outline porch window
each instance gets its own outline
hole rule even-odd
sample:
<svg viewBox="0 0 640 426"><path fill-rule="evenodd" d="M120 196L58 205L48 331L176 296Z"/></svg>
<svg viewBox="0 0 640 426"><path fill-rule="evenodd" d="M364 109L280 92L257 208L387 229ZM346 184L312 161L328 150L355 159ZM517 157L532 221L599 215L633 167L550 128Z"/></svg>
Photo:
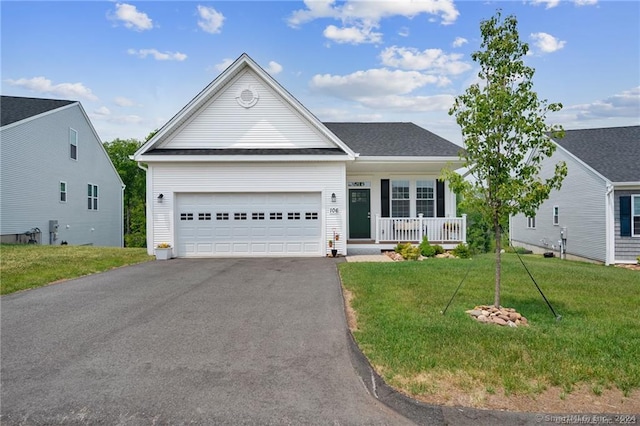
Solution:
<svg viewBox="0 0 640 426"><path fill-rule="evenodd" d="M632 198L632 236L636 237L640 237L640 195L633 195Z"/></svg>
<svg viewBox="0 0 640 426"><path fill-rule="evenodd" d="M391 193L391 217L410 217L410 185L408 180L399 180L397 181L392 181L391 184L392 188Z"/></svg>
<svg viewBox="0 0 640 426"><path fill-rule="evenodd" d="M427 180L427 181L418 180L416 183L416 214L421 214L425 217L435 217L435 200L434 181Z"/></svg>

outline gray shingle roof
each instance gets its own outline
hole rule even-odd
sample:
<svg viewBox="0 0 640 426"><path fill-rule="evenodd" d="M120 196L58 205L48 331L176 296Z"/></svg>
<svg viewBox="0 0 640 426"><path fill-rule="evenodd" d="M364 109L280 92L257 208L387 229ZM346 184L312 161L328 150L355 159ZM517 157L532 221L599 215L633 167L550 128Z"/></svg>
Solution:
<svg viewBox="0 0 640 426"><path fill-rule="evenodd" d="M554 140L560 145L608 179L612 182L640 182L640 126L620 127L574 130L565 130L565 138Z"/></svg>
<svg viewBox="0 0 640 426"><path fill-rule="evenodd" d="M21 97L9 96L1 96L0 101L0 109L1 113L0 126L5 126L43 113L63 107L77 101Z"/></svg>
<svg viewBox="0 0 640 426"><path fill-rule="evenodd" d="M362 156L408 156L431 157L457 157L461 147L427 130L412 123L404 122L361 123L347 122L328 122L323 124L328 128L354 151Z"/></svg>

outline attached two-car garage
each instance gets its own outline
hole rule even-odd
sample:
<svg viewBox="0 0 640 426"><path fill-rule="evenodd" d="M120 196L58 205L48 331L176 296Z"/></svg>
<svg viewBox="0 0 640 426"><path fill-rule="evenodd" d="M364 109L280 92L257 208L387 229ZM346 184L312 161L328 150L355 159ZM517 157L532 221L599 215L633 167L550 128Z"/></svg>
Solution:
<svg viewBox="0 0 640 426"><path fill-rule="evenodd" d="M322 232L322 211L321 194L317 192L270 192L266 193L176 193L176 209L175 216L177 236L176 256L183 257L240 256L280 255L311 256L323 255Z"/></svg>

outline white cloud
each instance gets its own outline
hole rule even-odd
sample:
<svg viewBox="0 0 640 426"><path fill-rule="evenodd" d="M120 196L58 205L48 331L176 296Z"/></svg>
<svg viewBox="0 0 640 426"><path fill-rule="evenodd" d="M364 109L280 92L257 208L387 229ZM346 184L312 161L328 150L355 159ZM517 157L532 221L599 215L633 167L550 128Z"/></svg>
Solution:
<svg viewBox="0 0 640 426"><path fill-rule="evenodd" d="M139 12L135 6L124 3L117 3L115 13L112 17L112 19L122 22L126 28L133 29L139 31L149 30L153 28L153 23L146 13Z"/></svg>
<svg viewBox="0 0 640 426"><path fill-rule="evenodd" d="M123 97L117 97L114 99L114 103L118 106L123 107L129 107L135 105L135 103L131 100L127 98Z"/></svg>
<svg viewBox="0 0 640 426"><path fill-rule="evenodd" d="M222 60L222 62L215 65L215 69L220 72L224 71L226 69L234 62L234 60L229 58L226 58Z"/></svg>
<svg viewBox="0 0 640 426"><path fill-rule="evenodd" d="M530 2L534 5L540 5L544 4L546 5L546 9L550 9L556 7L560 2L560 0L533 0Z"/></svg>
<svg viewBox="0 0 640 426"><path fill-rule="evenodd" d="M127 53L131 55L137 56L141 58L146 58L147 56L151 56L155 59L161 61L167 60L178 61L182 61L186 59L188 55L178 52L161 52L155 49L141 49L137 50L133 49L128 49Z"/></svg>
<svg viewBox="0 0 640 426"><path fill-rule="evenodd" d="M372 32L373 27L356 26L339 28L333 25L328 25L323 32L323 35L327 38L339 44L345 44L380 43L382 40L382 33Z"/></svg>
<svg viewBox="0 0 640 426"><path fill-rule="evenodd" d="M402 37L408 37L410 34L410 29L407 27L403 27L398 30L398 35Z"/></svg>
<svg viewBox="0 0 640 426"><path fill-rule="evenodd" d="M107 116L111 114L111 111L105 106L103 106L95 110L94 111L95 114L103 116Z"/></svg>
<svg viewBox="0 0 640 426"><path fill-rule="evenodd" d="M453 104L455 99L453 95L445 95L423 96L403 96L393 95L377 97L366 97L358 99L360 103L370 108L377 109L397 110L409 112L447 111Z"/></svg>
<svg viewBox="0 0 640 426"><path fill-rule="evenodd" d="M462 37L456 37L453 43L452 44L453 47L460 47L465 44L468 43L468 40Z"/></svg>
<svg viewBox="0 0 640 426"><path fill-rule="evenodd" d="M267 72L272 75L276 75L280 73L283 69L283 67L278 63L274 61L270 61L267 68L266 69Z"/></svg>
<svg viewBox="0 0 640 426"><path fill-rule="evenodd" d="M553 36L549 34L542 32L537 33L533 33L529 36L534 40L534 45L544 53L551 53L557 51L561 49L566 45L566 41L561 41Z"/></svg>
<svg viewBox="0 0 640 426"><path fill-rule="evenodd" d="M574 4L577 6L583 6L596 5L598 2L598 0L574 0Z"/></svg>
<svg viewBox="0 0 640 426"><path fill-rule="evenodd" d="M74 100L77 98L85 99L91 101L97 101L98 97L93 94L91 90L82 83L66 83L52 84L52 81L44 77L40 76L29 79L21 78L17 80L7 79L6 82L13 86L21 87L34 92L44 94L50 94L67 98Z"/></svg>
<svg viewBox="0 0 640 426"><path fill-rule="evenodd" d="M428 70L450 75L458 75L471 69L471 65L460 60L464 56L461 54L446 54L440 49L426 49L421 52L414 48L408 48L393 46L383 50L380 55L383 65L399 68L413 70Z"/></svg>
<svg viewBox="0 0 640 426"><path fill-rule="evenodd" d="M198 26L206 32L213 34L220 33L224 22L225 18L222 13L218 12L214 8L197 5L198 14L201 20L198 20Z"/></svg>
<svg viewBox="0 0 640 426"><path fill-rule="evenodd" d="M343 76L326 74L322 75L315 75L309 84L313 90L343 99L356 100L382 96L407 94L417 89L430 84L438 85L447 84L449 80L415 71L409 71L381 69L372 69L364 71L359 71Z"/></svg>
<svg viewBox="0 0 640 426"><path fill-rule="evenodd" d="M375 28L379 28L379 23L383 19L395 16L401 16L412 18L421 14L434 15L440 17L442 25L447 25L455 22L459 14L452 0L426 0L420 1L406 0L384 1L366 1L349 0L345 2L337 3L333 0L305 0L306 9L300 9L293 12L288 19L289 26L296 28L308 22L318 19L333 19L339 21L343 24L341 29L333 25L327 27L324 31L325 36L337 42L357 44L358 43L376 43L382 39L382 34L370 32Z"/></svg>
<svg viewBox="0 0 640 426"><path fill-rule="evenodd" d="M572 119L582 121L605 118L613 119L614 118L634 118L637 122L640 115L640 86L634 88L601 100L597 100L591 103L570 106L564 109L559 112L567 119Z"/></svg>

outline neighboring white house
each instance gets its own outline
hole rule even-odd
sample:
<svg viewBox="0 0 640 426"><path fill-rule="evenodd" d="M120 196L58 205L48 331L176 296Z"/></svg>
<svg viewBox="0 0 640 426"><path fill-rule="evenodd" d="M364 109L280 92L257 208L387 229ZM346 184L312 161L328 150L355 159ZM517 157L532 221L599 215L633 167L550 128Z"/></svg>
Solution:
<svg viewBox="0 0 640 426"><path fill-rule="evenodd" d="M391 247L398 241L419 241L425 232L431 241L452 247L466 240L466 218L456 216L455 196L445 183L437 181L443 166L460 167L459 147L411 123L322 123L248 56L243 54L178 113L135 153L133 158L147 166L147 246L150 254L158 243L170 243L177 257L246 256L323 256L331 252L330 241L340 254Z"/></svg>
<svg viewBox="0 0 640 426"><path fill-rule="evenodd" d="M0 178L0 232L3 242L11 243L32 241L37 243L58 245L64 242L71 245L123 246L123 184L100 140L80 103L75 101L2 96L0 138L1 157Z"/></svg>
<svg viewBox="0 0 640 426"><path fill-rule="evenodd" d="M542 204L535 217L529 218L519 215L512 218L510 235L514 245L519 245L538 251L560 250L561 230L566 230L566 253L570 256L611 264L616 263L635 263L640 253L640 126L575 130L567 130L564 138L555 140L558 147L555 153L544 161L542 174L549 175L558 161L565 161L569 172L559 191L553 191L549 199Z"/></svg>

